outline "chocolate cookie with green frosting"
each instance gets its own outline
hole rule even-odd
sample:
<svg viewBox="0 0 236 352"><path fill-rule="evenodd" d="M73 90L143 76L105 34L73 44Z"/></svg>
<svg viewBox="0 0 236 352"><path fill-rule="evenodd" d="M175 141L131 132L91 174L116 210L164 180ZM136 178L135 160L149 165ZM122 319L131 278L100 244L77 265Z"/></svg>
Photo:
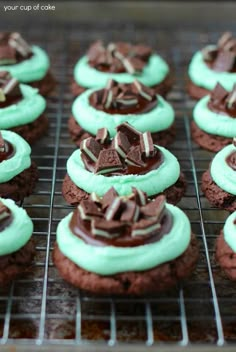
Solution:
<svg viewBox="0 0 236 352"><path fill-rule="evenodd" d="M50 62L48 56L44 50L38 46L28 44L20 34L16 32L0 32L0 71L6 71L10 72L12 76L18 80L19 82L28 84L38 89L42 95L47 95L52 91L55 85L55 81L49 70Z"/></svg>
<svg viewBox="0 0 236 352"><path fill-rule="evenodd" d="M38 173L36 163L32 162L30 157L31 149L28 143L21 137L15 133L10 131L2 130L0 133L0 197L13 199L16 201L22 200L28 196L32 193L37 181L38 177Z"/></svg>
<svg viewBox="0 0 236 352"><path fill-rule="evenodd" d="M234 85L232 90L228 92L219 82L209 96L203 97L196 105L193 111L193 120L191 124L192 139L203 148L213 152L217 152L227 145L231 144L233 136L236 136L236 84Z"/></svg>
<svg viewBox="0 0 236 352"><path fill-rule="evenodd" d="M208 45L201 50L195 53L190 63L188 71L189 79L187 90L192 98L199 99L208 94L212 91L217 83L218 82L222 85L229 91L231 90L236 83L236 40L230 32L225 32L219 39L216 45Z"/></svg>
<svg viewBox="0 0 236 352"><path fill-rule="evenodd" d="M62 220L58 225L56 241L53 254L53 260L62 277L76 287L98 294L139 295L154 293L168 289L189 276L194 270L198 257L198 247L195 237L191 232L190 222L187 217L179 208L166 203L165 196L161 195L154 200L148 199L147 194L136 188L132 188L132 192L126 196L119 196L115 189L111 188L101 197L94 193L89 196L87 200L83 200L76 209Z"/></svg>
<svg viewBox="0 0 236 352"><path fill-rule="evenodd" d="M12 77L10 73L6 71L0 71L0 129L10 130L15 132L22 136L25 140L31 144L35 142L46 133L49 123L47 118L44 113L46 106L46 100L38 93L38 89L36 89L24 84L20 84L16 79Z"/></svg>
<svg viewBox="0 0 236 352"><path fill-rule="evenodd" d="M157 95L155 91L136 80L132 83L119 83L111 78L107 83L106 87L101 89L89 89L76 98L72 107L72 115L68 122L69 131L73 141L79 146L82 140L90 136L95 136L98 130L105 126L112 138L115 135L117 126L126 121L141 132L151 131L153 141L164 147L174 141L175 133L174 111L170 104L165 101L160 95Z"/></svg>
<svg viewBox="0 0 236 352"><path fill-rule="evenodd" d="M6 286L15 278L29 269L35 253L35 247L32 238L31 238L33 230L33 224L25 210L15 204L13 200L0 198L0 286Z"/></svg>
<svg viewBox="0 0 236 352"><path fill-rule="evenodd" d="M232 144L227 146L217 153L213 159L207 171L203 173L202 179L202 183L201 187L203 192L211 204L216 207L227 210L232 212L236 210L236 148L236 140L235 137Z"/></svg>
<svg viewBox="0 0 236 352"><path fill-rule="evenodd" d="M157 94L164 95L169 91L172 85L172 80L169 67L165 61L148 46L140 44L136 45L124 42L111 42L106 45L101 41L95 41L90 47L86 55L79 59L74 69L74 80L71 87L72 89L72 93L76 96L80 94L87 89L92 88L104 88L109 78L110 79L114 79L120 83L131 83L136 79L145 85L154 89Z"/></svg>
<svg viewBox="0 0 236 352"><path fill-rule="evenodd" d="M175 156L166 149L153 143L152 136L149 131L142 133L137 130L126 122L117 126L114 138L110 138L108 130L105 128L99 129L96 136L85 139L80 143L80 149L77 149L69 158L67 162L67 173L63 182L62 189L62 193L67 202L71 204L77 204L83 199L87 199L90 193L95 192L100 196L104 195L110 187L114 187L120 195L128 195L131 191L133 186L147 193L149 197L154 198L162 192L166 195L168 202L175 204L180 200L184 193L186 188L186 182L184 176L180 170L180 166Z"/></svg>

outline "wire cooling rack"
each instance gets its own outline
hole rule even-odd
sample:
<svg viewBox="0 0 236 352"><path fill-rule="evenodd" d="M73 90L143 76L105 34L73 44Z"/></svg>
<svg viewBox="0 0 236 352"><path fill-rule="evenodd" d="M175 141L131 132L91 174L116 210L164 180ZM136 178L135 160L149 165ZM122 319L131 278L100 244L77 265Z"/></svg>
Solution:
<svg viewBox="0 0 236 352"><path fill-rule="evenodd" d="M136 351L179 350L213 351L217 346L227 350L236 350L236 295L235 284L226 279L214 259L214 250L215 240L223 225L228 213L210 207L200 190L201 175L206 169L213 154L203 151L190 140L189 123L194 102L189 99L185 91L187 65L193 52L207 43L216 40L220 32L214 32L209 28L203 28L202 32L193 31L158 29L157 25L103 23L104 24L88 25L79 23L75 26L71 25L59 25L50 29L46 26L34 28L29 32L25 24L18 28L32 43L37 43L46 49L51 57L52 69L58 83L55 93L48 99L47 114L50 120L50 129L48 134L33 147L32 158L37 162L40 174L40 178L35 193L22 204L34 221L34 238L36 243L37 255L33 266L29 273L16 281L7 289L1 289L0 300L0 349L10 351L20 350L25 351L47 350L88 351ZM51 256L57 224L71 209L65 202L61 195L62 181L66 171L66 160L75 148L69 137L67 129L67 120L70 114L73 99L70 93L69 85L76 59L85 52L90 42L98 38L109 40L126 40L148 43L168 60L175 73L175 84L167 99L173 104L176 112L177 132L176 141L170 148L179 160L188 182L188 188L185 196L179 205L187 214L191 220L192 228L198 239L201 253L197 269L193 275L187 282L170 292L147 298L99 297L81 292L67 284L60 278L52 263Z"/></svg>

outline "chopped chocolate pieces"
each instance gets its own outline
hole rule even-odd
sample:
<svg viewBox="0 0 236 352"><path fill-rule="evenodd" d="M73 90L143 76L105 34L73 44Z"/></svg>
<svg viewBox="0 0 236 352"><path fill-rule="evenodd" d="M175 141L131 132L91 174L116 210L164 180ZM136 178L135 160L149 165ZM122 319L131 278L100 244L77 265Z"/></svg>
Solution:
<svg viewBox="0 0 236 352"><path fill-rule="evenodd" d="M224 89L224 87L219 83L218 82L214 89L211 93L211 102L217 104L224 101L224 100L227 96L228 95L228 91Z"/></svg>
<svg viewBox="0 0 236 352"><path fill-rule="evenodd" d="M25 58L29 57L32 52L31 48L28 44L22 37L19 33L15 32L16 33L11 33L9 37L9 42L8 40L9 45L17 51L21 56Z"/></svg>
<svg viewBox="0 0 236 352"><path fill-rule="evenodd" d="M152 138L151 134L148 130L147 132L144 132L140 137L140 141L141 153L146 157L152 157L155 153L155 149Z"/></svg>
<svg viewBox="0 0 236 352"><path fill-rule="evenodd" d="M101 144L106 144L104 143L108 142L110 136L108 131L107 128L102 128L98 129L96 136L96 141L100 143Z"/></svg>
<svg viewBox="0 0 236 352"><path fill-rule="evenodd" d="M119 217L122 211L123 205L122 201L120 197L116 197L108 207L106 210L105 215L106 220L115 220L119 219Z"/></svg>
<svg viewBox="0 0 236 352"><path fill-rule="evenodd" d="M141 213L146 217L152 217L159 218L164 208L166 203L166 199L165 196L161 195L158 197L153 201L141 207Z"/></svg>
<svg viewBox="0 0 236 352"><path fill-rule="evenodd" d="M231 167L235 172L236 170L236 151L232 151L234 152L231 152L231 154L227 156L226 161L230 168Z"/></svg>
<svg viewBox="0 0 236 352"><path fill-rule="evenodd" d="M129 200L125 202L124 203L125 207L120 218L121 221L124 222L132 223L137 221L139 216L139 206L133 201Z"/></svg>
<svg viewBox="0 0 236 352"><path fill-rule="evenodd" d="M154 233L161 228L161 226L159 222L156 218L150 218L148 219L142 219L135 223L132 227L131 235L132 237L137 236L145 236L150 235L153 233Z"/></svg>
<svg viewBox="0 0 236 352"><path fill-rule="evenodd" d="M6 45L2 46L0 46L0 65L6 65L15 64L17 61L15 55L15 50L12 48Z"/></svg>
<svg viewBox="0 0 236 352"><path fill-rule="evenodd" d="M236 84L235 84L232 90L228 96L226 100L226 104L228 109L235 109L236 107Z"/></svg>
<svg viewBox="0 0 236 352"><path fill-rule="evenodd" d="M235 148L236 146L236 137L233 138L233 144Z"/></svg>
<svg viewBox="0 0 236 352"><path fill-rule="evenodd" d="M90 195L90 197L89 197L91 201L92 201L98 204L101 204L102 201L100 197L94 192L93 191Z"/></svg>
<svg viewBox="0 0 236 352"><path fill-rule="evenodd" d="M85 220L90 220L94 218L95 217L101 217L103 216L96 204L91 200L82 200L78 207L78 210L82 219Z"/></svg>
<svg viewBox="0 0 236 352"><path fill-rule="evenodd" d="M124 226L120 221L118 221L112 220L108 221L104 219L93 219L92 221L91 228L92 234L95 236L101 236L109 238L113 238L118 236L122 233Z"/></svg>
<svg viewBox="0 0 236 352"><path fill-rule="evenodd" d="M123 107L125 108L135 106L138 104L138 99L134 97L131 94L130 96L126 95L121 98L117 98L116 101L117 105L121 108Z"/></svg>
<svg viewBox="0 0 236 352"><path fill-rule="evenodd" d="M132 45L128 43L121 42L115 43L109 43L106 47L102 41L98 41L92 44L87 54L90 65L98 69L107 68L109 72L123 72L127 71L131 74L135 74L141 71L147 63L152 52L151 48L143 45Z"/></svg>
<svg viewBox="0 0 236 352"><path fill-rule="evenodd" d="M11 77L10 73L6 71L2 71L1 73L0 71L0 102L4 102L6 101L8 97L21 97L22 95L20 88L19 83L15 78Z"/></svg>
<svg viewBox="0 0 236 352"><path fill-rule="evenodd" d="M135 143L140 141L140 137L141 133L134 128L126 122L122 124L117 126L116 128L119 133L119 131L125 134L131 144Z"/></svg>
<svg viewBox="0 0 236 352"><path fill-rule="evenodd" d="M1 131L0 133L0 153L5 153L5 142L2 136Z"/></svg>
<svg viewBox="0 0 236 352"><path fill-rule="evenodd" d="M115 189L116 188L112 187L103 195L102 202L102 209L108 208L106 207L109 206L118 195L118 194Z"/></svg>
<svg viewBox="0 0 236 352"><path fill-rule="evenodd" d="M213 69L218 72L220 72L231 71L234 65L235 61L235 53L230 51L223 51L219 52L216 59L213 64Z"/></svg>
<svg viewBox="0 0 236 352"><path fill-rule="evenodd" d="M230 41L232 44L233 36L231 32L226 32L222 34L222 35L219 39L217 45L219 49L226 50L231 50L227 48L231 47L228 44Z"/></svg>
<svg viewBox="0 0 236 352"><path fill-rule="evenodd" d="M145 164L142 159L142 156L140 146L132 146L129 151L126 157L125 161L127 164L139 167L145 166Z"/></svg>
<svg viewBox="0 0 236 352"><path fill-rule="evenodd" d="M11 210L7 207L0 201L0 231L2 231L5 227L5 225L7 225L12 215Z"/></svg>
<svg viewBox="0 0 236 352"><path fill-rule="evenodd" d="M203 56L203 59L206 61L213 61L216 57L218 52L217 49L213 49L208 47L204 47L201 51Z"/></svg>
<svg viewBox="0 0 236 352"><path fill-rule="evenodd" d="M125 159L128 152L131 146L127 137L125 134L119 131L118 131L114 138L114 147L120 156Z"/></svg>
<svg viewBox="0 0 236 352"><path fill-rule="evenodd" d="M147 202L147 194L139 189L132 187L132 193L135 201L138 205L142 206L146 204Z"/></svg>
<svg viewBox="0 0 236 352"><path fill-rule="evenodd" d="M98 159L99 154L101 150L101 147L99 143L93 137L89 137L81 142L80 147L81 152L87 157L94 162L96 162Z"/></svg>
<svg viewBox="0 0 236 352"><path fill-rule="evenodd" d="M114 149L104 149L100 151L97 163L96 164L96 168L95 172L98 174L104 174L112 172L121 170L123 169L123 165L116 150Z"/></svg>
<svg viewBox="0 0 236 352"><path fill-rule="evenodd" d="M155 93L152 89L145 86L140 82L136 80L133 82L133 86L137 89L137 93L139 94L145 99L149 101L151 101L155 95Z"/></svg>

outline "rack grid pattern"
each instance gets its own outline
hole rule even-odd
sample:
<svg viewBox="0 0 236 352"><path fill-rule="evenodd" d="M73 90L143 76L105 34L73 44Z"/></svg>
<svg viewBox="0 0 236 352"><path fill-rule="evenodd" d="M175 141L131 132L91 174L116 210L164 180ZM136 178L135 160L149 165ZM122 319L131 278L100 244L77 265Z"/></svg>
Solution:
<svg viewBox="0 0 236 352"><path fill-rule="evenodd" d="M66 345L79 351L84 346L107 348L121 346L121 350L129 351L131 341L137 348L145 349L148 345L155 350L158 346L187 350L193 346L198 347L202 346L227 348L236 346L236 294L233 283L225 278L214 259L214 242L229 213L210 207L200 190L200 182L203 171L207 168L213 154L202 150L192 143L190 136L190 123L191 113L194 102L188 98L185 90L187 65L192 54L206 43L216 40L220 32L213 32L208 28L197 31L176 31L160 30L157 25L125 24L104 23L95 25L78 24L74 26L65 25L51 28L35 28L29 33L24 25L19 29L29 40L42 46L48 51L52 62L52 70L58 82L56 91L48 100L47 115L50 120L50 129L48 134L32 148L32 157L39 167L40 177L35 193L24 201L22 205L33 219L35 227L34 234L37 252L33 267L27 275L17 280L8 288L1 289L0 302L0 345L31 346L32 352L37 345ZM131 298L111 297L99 297L82 292L66 284L59 276L53 265L51 258L57 224L72 208L66 204L61 195L61 184L66 171L66 160L75 148L70 139L67 129L67 120L70 115L73 98L70 92L69 85L76 59L85 52L90 42L100 37L108 41L126 38L129 41L145 42L151 45L168 60L175 73L175 84L167 99L174 105L176 113L177 135L176 142L169 147L179 160L188 182L188 188L185 196L179 205L191 219L192 228L198 239L201 253L196 272L188 281L174 290L156 297Z"/></svg>

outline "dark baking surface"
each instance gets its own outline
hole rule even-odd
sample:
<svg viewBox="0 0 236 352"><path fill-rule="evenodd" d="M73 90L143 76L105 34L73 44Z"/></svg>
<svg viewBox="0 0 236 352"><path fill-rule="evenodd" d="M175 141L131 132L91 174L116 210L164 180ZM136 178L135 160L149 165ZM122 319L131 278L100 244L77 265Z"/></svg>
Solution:
<svg viewBox="0 0 236 352"><path fill-rule="evenodd" d="M222 350L235 351L236 343L236 294L235 285L226 278L214 259L214 248L215 240L228 216L227 212L212 208L200 191L201 174L206 170L213 154L202 150L191 141L189 120L194 102L188 98L185 90L187 65L193 53L204 44L215 41L221 31L235 29L226 15L216 24L215 19L220 17L216 5L211 5L208 15L213 17L210 22L205 21L199 26L195 18L192 28L188 17L185 27L181 19L171 24L155 21L150 22L139 14L143 21L134 22L134 14L131 21L113 21L102 18L97 22L79 21L75 24L61 19L50 24L48 20L26 16L22 23L9 15L1 18L1 28L20 30L32 42L39 44L48 51L52 62L52 70L58 82L57 90L48 100L47 115L50 120L49 134L33 146L33 158L39 166L40 178L35 193L22 204L34 221L35 226L34 237L37 247L37 255L32 272L13 283L9 289L2 289L0 296L0 351L7 351L121 351L205 351L215 351L217 346ZM171 292L154 297L134 298L105 297L101 298L81 292L66 284L59 276L51 261L51 255L57 223L72 209L64 203L61 193L61 184L66 171L65 166L68 157L74 149L67 130L67 120L70 115L72 99L69 88L73 67L77 57L84 53L90 42L98 38L103 38L108 40L125 39L145 42L153 46L168 60L175 70L175 84L167 99L174 105L177 118L177 139L170 149L179 159L188 181L187 193L179 205L188 215L191 221L193 231L199 240L201 256L195 273L191 279ZM158 17L158 5L148 9ZM230 13L229 6L225 6L225 14ZM78 6L78 19L82 16ZM202 11L204 20L208 13Z"/></svg>

